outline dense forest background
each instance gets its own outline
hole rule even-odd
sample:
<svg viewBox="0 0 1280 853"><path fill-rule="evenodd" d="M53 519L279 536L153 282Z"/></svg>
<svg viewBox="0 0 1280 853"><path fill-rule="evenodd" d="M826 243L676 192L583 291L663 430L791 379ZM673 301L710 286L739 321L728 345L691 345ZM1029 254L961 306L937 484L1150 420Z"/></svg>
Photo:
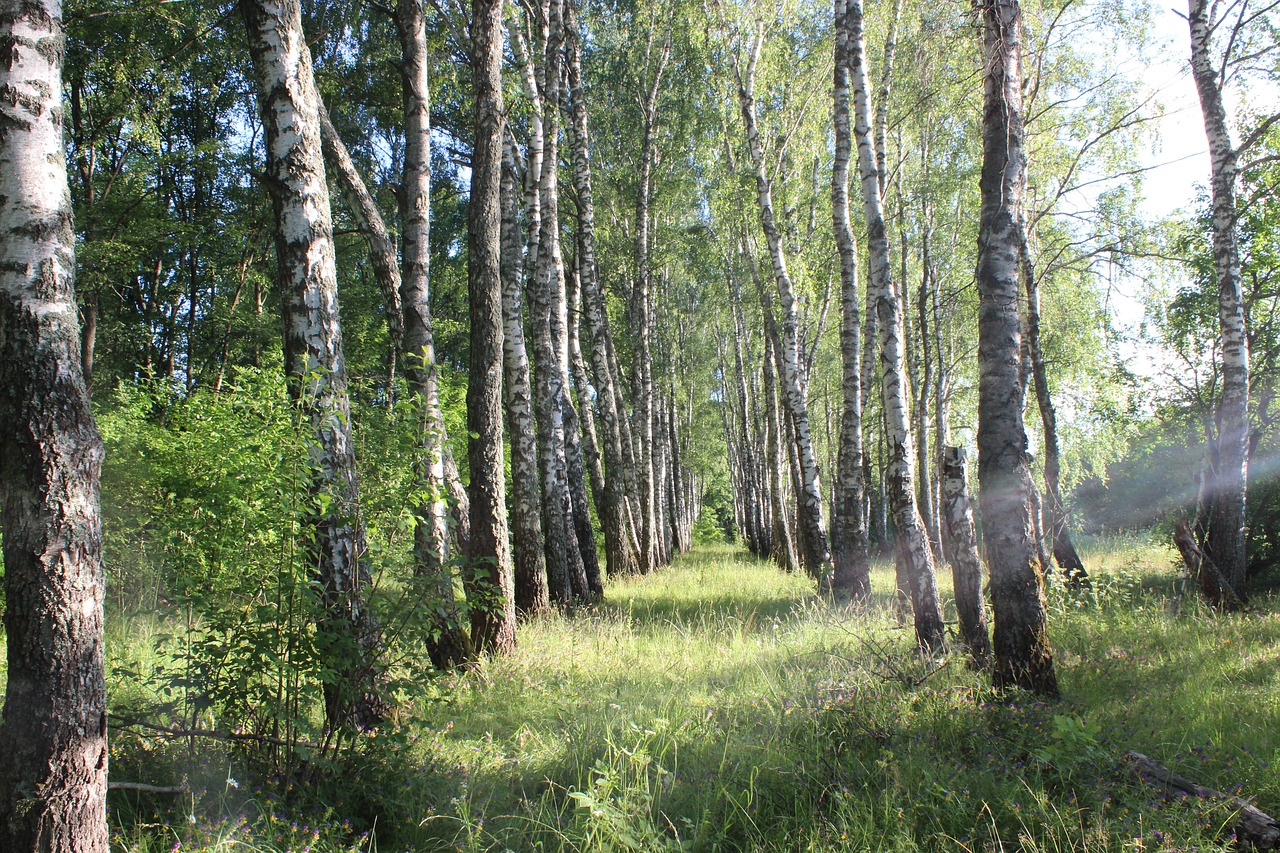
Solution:
<svg viewBox="0 0 1280 853"><path fill-rule="evenodd" d="M699 3L677 0L226 3L76 0L62 9L62 125L74 234L78 364L100 439L111 850L506 850L1215 849L1249 833L1236 793L1280 810L1275 586L1280 580L1280 413L1274 411L1280 353L1280 56L1275 5L1194 2L1172 43L1155 7L1137 0L934 3ZM1203 77L1226 105L1211 163L1179 208L1153 216L1144 198L1171 173L1159 131L1214 136ZM1128 750L1150 753L1216 789L1197 809L1156 793ZM333 212L325 250L287 225L293 203ZM16 770L3 771L0 819L26 814ZM989 436L1010 428L1009 480L997 480ZM995 338L1006 339L1007 394L994 406ZM1007 225L1005 292L991 284L1001 223ZM1172 122L1165 105L1195 84L1201 97ZM8 615L28 586L9 570L3 594ZM1225 545L1231 507L1243 511L1242 548ZM1224 234L1238 243L1234 278L1224 275ZM1248 465L1232 494L1233 440ZM1230 336L1228 280L1243 337Z"/></svg>

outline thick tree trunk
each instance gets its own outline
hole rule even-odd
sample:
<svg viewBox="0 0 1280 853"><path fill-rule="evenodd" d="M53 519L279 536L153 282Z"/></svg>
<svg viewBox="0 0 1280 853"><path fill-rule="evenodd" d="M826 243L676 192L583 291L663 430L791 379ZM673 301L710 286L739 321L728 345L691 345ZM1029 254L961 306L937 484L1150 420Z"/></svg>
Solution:
<svg viewBox="0 0 1280 853"><path fill-rule="evenodd" d="M861 297L857 277L857 249L849 213L849 191L852 138L849 103L850 90L848 28L846 0L835 0L834 126L835 144L832 189L833 227L840 259L841 307L842 413L838 447L836 489L833 504L833 592L838 599L865 601L870 595L870 563L867 536L863 449L861 353L859 301Z"/></svg>
<svg viewBox="0 0 1280 853"><path fill-rule="evenodd" d="M967 485L967 465L964 448L948 446L943 449L943 468L941 472L944 515L950 549L954 591L962 642L976 667L985 669L990 659L990 647L981 580L981 565L971 502Z"/></svg>
<svg viewBox="0 0 1280 853"><path fill-rule="evenodd" d="M1192 72L1199 96L1211 160L1212 234L1214 265L1217 281L1221 352L1221 393L1216 414L1218 435L1210 456L1210 493L1212 506L1204 547L1230 584L1236 601L1244 601L1247 563L1245 535L1249 421L1249 346L1246 331L1236 219L1235 187L1239 153L1232 144L1219 78L1210 49L1215 21L1211 20L1212 5L1206 0L1189 0ZM1229 604L1228 598L1212 603Z"/></svg>
<svg viewBox="0 0 1280 853"><path fill-rule="evenodd" d="M907 408L907 393L902 340L903 303L898 285L892 280L888 245L870 124L869 87L866 68L861 0L848 0L849 36L849 55L855 99L855 133L857 138L869 251L871 256L869 292L874 292L882 369L881 398L886 420L886 443L889 456L887 478L895 532L896 560L909 581L917 640L922 648L932 651L941 647L946 635L940 606L932 551L917 508L913 472L915 452Z"/></svg>
<svg viewBox="0 0 1280 853"><path fill-rule="evenodd" d="M62 131L61 82L63 39L60 2L0 2L0 37L7 59L0 66L0 114L5 132L0 135L0 370L0 526L3 533L7 682L0 739L0 849L14 853L107 853L107 734L103 652L104 577L99 492L103 446L94 424L82 371L80 331L74 294L74 237Z"/></svg>
<svg viewBox="0 0 1280 853"><path fill-rule="evenodd" d="M508 541L503 442L502 374L503 368L503 317L501 263L501 196L502 146L505 109L501 76L503 48L501 0L473 0L471 25L474 144L468 215L468 274L470 323L469 379L467 401L469 439L471 534L468 597L472 604L472 638L479 650L502 653L514 650L516 643L513 569Z"/></svg>
<svg viewBox="0 0 1280 853"><path fill-rule="evenodd" d="M314 440L311 449L312 489L325 500L312 521L316 530L313 557L325 614L319 630L335 639L337 681L325 685L326 719L331 728L349 723L364 727L379 722L387 711L383 670L378 660L382 645L381 629L363 598L370 584L361 514L339 314L329 197L323 164L318 95L313 80L310 55L302 33L298 0L270 3L248 0L241 5L247 24L267 153L266 175L276 217L275 237L284 327L285 365L291 394L308 417Z"/></svg>
<svg viewBox="0 0 1280 853"><path fill-rule="evenodd" d="M1021 335L1018 316L1019 256L1017 217L1022 198L1024 166L1022 103L1021 36L1022 16L1018 0L981 0L978 8L983 24L983 52L985 65L984 133L978 275L979 299L979 408L978 431L980 502L995 621L993 682L997 689L1016 687L1054 696L1058 690L1048 635L1042 570L1036 551L1029 499L1031 483L1023 415L1024 403L1021 375Z"/></svg>
<svg viewBox="0 0 1280 853"><path fill-rule="evenodd" d="M768 246L781 309L783 327L780 344L782 400L796 428L796 450L799 457L798 527L802 529L799 539L803 546L803 562L807 572L829 584L832 568L823 516L821 483L811 435L807 403L802 382L799 342L799 320L795 296L774 214L771 183L757 126L754 93L755 68L763 42L762 35L757 43L744 74L735 56L731 56L737 76L739 101L756 178L757 200L761 224Z"/></svg>

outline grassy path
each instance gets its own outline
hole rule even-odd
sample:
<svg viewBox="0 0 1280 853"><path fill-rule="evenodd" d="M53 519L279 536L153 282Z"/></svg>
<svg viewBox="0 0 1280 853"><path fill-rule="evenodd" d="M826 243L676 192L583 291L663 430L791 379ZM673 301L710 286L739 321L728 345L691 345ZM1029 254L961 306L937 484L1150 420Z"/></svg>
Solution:
<svg viewBox="0 0 1280 853"><path fill-rule="evenodd" d="M811 584L727 547L701 548L655 576L613 583L603 604L524 625L519 652L410 691L401 731L371 743L321 794L323 814L297 827L301 805L222 790L222 817L194 807L199 829L170 828L186 849L284 851L372 850L775 851L953 850L1100 851L1223 849L1228 815L1199 803L1164 802L1126 776L1118 757L1136 748L1219 790L1239 787L1269 813L1280 811L1280 627L1275 600L1265 598L1247 615L1221 617L1183 599L1166 551L1138 543L1109 543L1084 554L1097 582L1088 600L1050 589L1051 630L1066 699L1046 705L1020 694L992 696L983 674L967 671L959 655L939 668L912 653L912 631L897 624L889 608L892 568L881 564L875 574L876 604L865 614L838 610L813 595ZM123 831L123 851L160 850Z"/></svg>

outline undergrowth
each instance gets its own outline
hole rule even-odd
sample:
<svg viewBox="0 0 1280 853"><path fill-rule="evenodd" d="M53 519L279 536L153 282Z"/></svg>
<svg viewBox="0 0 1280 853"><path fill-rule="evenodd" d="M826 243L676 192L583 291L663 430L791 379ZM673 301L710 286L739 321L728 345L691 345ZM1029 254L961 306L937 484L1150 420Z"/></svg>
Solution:
<svg viewBox="0 0 1280 853"><path fill-rule="evenodd" d="M1140 540L1106 540L1082 548L1094 585L1080 594L1049 583L1050 626L1064 699L1046 704L1023 694L995 695L959 654L924 662L912 650L912 632L892 617L890 566L877 566L874 604L864 612L838 609L814 595L811 583L726 547L702 547L657 575L611 583L603 603L525 624L517 653L402 689L399 724L337 753L315 750L291 779L254 779L252 759L222 742L157 740L136 728L114 734L112 779L186 785L188 794L112 791L113 850L144 851L612 851L1219 850L1231 846L1230 814L1218 805L1164 798L1130 776L1120 760L1125 750L1141 751L1205 785L1254 797L1263 811L1280 812L1280 780L1272 767L1280 757L1280 622L1273 597L1260 594L1247 614L1221 615L1206 610L1182 582L1168 550ZM166 663L165 626L152 617L114 618L109 634L113 704L146 709L146 673Z"/></svg>

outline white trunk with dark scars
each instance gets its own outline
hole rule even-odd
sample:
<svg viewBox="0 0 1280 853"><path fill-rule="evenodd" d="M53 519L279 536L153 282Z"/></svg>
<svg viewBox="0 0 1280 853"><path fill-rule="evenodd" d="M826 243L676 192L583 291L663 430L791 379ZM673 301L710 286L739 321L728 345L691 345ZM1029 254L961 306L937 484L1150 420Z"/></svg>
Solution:
<svg viewBox="0 0 1280 853"><path fill-rule="evenodd" d="M580 34L572 1L566 4L566 35L568 96L566 130L571 149L578 215L580 287L580 300L588 334L588 346L597 394L595 409L600 413L604 436L601 442L605 465L603 485L599 492L600 514L605 536L607 568L610 576L635 574L639 569L626 510L628 473L620 424L620 404L617 379L610 367L608 357L611 334L600 283L595 248L595 224L588 123L582 74ZM589 421L584 400L583 413L584 435Z"/></svg>
<svg viewBox="0 0 1280 853"><path fill-rule="evenodd" d="M60 2L0 2L0 208L0 457L0 527L3 531L7 681L0 736L0 849L17 853L107 853L107 729L103 647L104 574L98 486L104 448L95 426L82 373L81 342L74 292L74 238L64 142L61 75L64 44Z"/></svg>
<svg viewBox="0 0 1280 853"><path fill-rule="evenodd" d="M836 490L833 506L832 545L834 570L833 591L836 597L862 601L870 595L869 564L863 473L863 452L860 295L857 276L857 247L850 219L849 191L852 138L849 101L850 89L846 0L836 0L834 7L835 32L834 93L833 119L835 140L832 186L833 229L840 259L841 309L842 410L837 459Z"/></svg>
<svg viewBox="0 0 1280 853"><path fill-rule="evenodd" d="M902 341L903 307L899 288L892 278L888 244L870 122L871 114L865 55L861 0L848 0L849 32L849 58L855 98L855 127L871 262L868 294L874 294L882 372L881 398L885 416L888 455L886 476L895 529L897 563L910 580L912 604L917 640L924 649L935 650L942 645L945 635L932 552L916 503L914 483L914 444L907 407L907 388Z"/></svg>
<svg viewBox="0 0 1280 853"><path fill-rule="evenodd" d="M1215 6L1206 0L1189 0L1192 74L1199 96L1211 160L1212 246L1218 289L1222 388L1216 414L1218 434L1209 471L1212 506L1205 545L1214 563L1231 587L1236 600L1244 601L1247 564L1245 528L1248 456L1249 348L1246 330L1236 218L1235 185L1238 173L1238 151L1233 147L1221 87L1222 83L1214 66L1211 45L1215 21L1209 19ZM1227 602L1230 597L1222 594L1215 603Z"/></svg>
<svg viewBox="0 0 1280 853"><path fill-rule="evenodd" d="M449 509L445 473L446 433L439 395L438 367L435 359L430 301L430 113L429 66L425 18L420 0L398 0L393 15L401 46L401 77L405 143L400 194L402 277L400 286L403 320L404 369L410 389L416 397L419 435L418 486L426 498L414 511L417 518L414 551L415 571L431 583L435 599L429 611L433 622L428 652L438 667L456 666L471 657L472 651L455 591L455 580L449 557Z"/></svg>
<svg viewBox="0 0 1280 853"><path fill-rule="evenodd" d="M995 624L992 638L994 686L998 689L1015 687L1054 696L1058 691L1047 629L1042 567L1037 553L1030 499L1032 485L1028 464L1027 438L1023 420L1024 392L1019 314L1020 269L1018 226L1025 170L1021 56L1022 16L1017 0L982 0L977 8L983 24L984 86L982 196L977 277L979 293L979 393L978 432L980 505Z"/></svg>
<svg viewBox="0 0 1280 853"><path fill-rule="evenodd" d="M266 175L275 213L279 284L284 322L285 363L290 391L309 419L313 439L310 452L314 492L327 497L326 509L315 516L315 563L326 612L321 628L339 641L338 679L325 686L327 719L331 726L349 722L370 726L387 712L378 657L382 644L380 628L363 599L370 583L361 515L339 313L330 203L322 156L318 99L297 0L246 0L241 7L247 24L267 153Z"/></svg>
<svg viewBox="0 0 1280 853"><path fill-rule="evenodd" d="M780 349L782 400L796 428L796 449L799 459L799 480L797 523L803 533L799 537L804 549L803 558L806 570L827 584L832 567L823 518L821 482L811 434L807 403L804 392L799 350L799 319L795 295L773 209L772 188L757 125L754 92L754 75L763 41L763 35L755 46L744 73L735 56L733 62L738 79L738 95L751 158L755 173L759 214L768 247L782 315L782 331Z"/></svg>
<svg viewBox="0 0 1280 853"><path fill-rule="evenodd" d="M516 607L522 615L535 615L547 609L549 603L543 542L541 497L536 425L524 328L522 243L517 186L519 172L514 144L508 137L504 142L501 190L502 222L502 304L503 308L505 399L512 468L512 506L510 518L515 578Z"/></svg>

